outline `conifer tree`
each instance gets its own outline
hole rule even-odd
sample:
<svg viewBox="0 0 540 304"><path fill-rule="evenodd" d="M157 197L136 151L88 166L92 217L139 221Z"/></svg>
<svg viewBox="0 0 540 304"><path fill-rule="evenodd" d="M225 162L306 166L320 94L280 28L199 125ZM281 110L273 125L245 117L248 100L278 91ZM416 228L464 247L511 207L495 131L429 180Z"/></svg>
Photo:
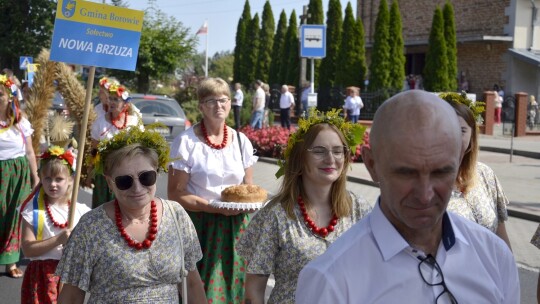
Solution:
<svg viewBox="0 0 540 304"><path fill-rule="evenodd" d="M286 40L286 46L285 48L286 52L283 57L286 62L287 63L282 65L282 74L285 78L282 84L287 84L291 85L298 86L299 78L299 48L298 31L297 16L295 10L293 10L290 16L289 21L289 26L287 31Z"/></svg>
<svg viewBox="0 0 540 304"><path fill-rule="evenodd" d="M382 0L379 6L379 10L376 21L375 26L374 42L372 50L371 62L369 70L370 70L370 80L368 90L370 91L387 90L390 86L390 39L389 35L390 20L388 8L387 4L387 0Z"/></svg>
<svg viewBox="0 0 540 304"><path fill-rule="evenodd" d="M247 30L247 37L249 37L244 53L246 57L246 72L247 84L254 82L256 79L256 73L258 54L260 42L260 21L258 13L256 13L251 21L249 26Z"/></svg>
<svg viewBox="0 0 540 304"><path fill-rule="evenodd" d="M274 36L275 24L274 18L271 6L269 1L267 0L264 6L262 18L262 23L260 35L260 44L258 54L258 60L256 70L255 72L256 78L261 80L268 83L269 76L269 72L272 60L271 54L273 49Z"/></svg>
<svg viewBox="0 0 540 304"><path fill-rule="evenodd" d="M308 7L309 16L307 20L307 24L322 25L324 24L324 11L323 7L322 0L310 0ZM318 83L319 75L319 70L321 63L321 59L315 59L314 62L314 83ZM307 64L306 75L309 80L311 76L311 63L310 60Z"/></svg>
<svg viewBox="0 0 540 304"><path fill-rule="evenodd" d="M447 49L448 69L448 91L456 91L458 87L457 79L458 75L457 56L457 45L456 32L454 11L452 3L449 1L447 1L443 8L444 30L444 35L446 42Z"/></svg>
<svg viewBox="0 0 540 304"><path fill-rule="evenodd" d="M338 73L336 73L336 86L344 87L351 86L356 86L361 87L366 70L365 63L364 36L362 22L358 23L354 20L353 10L350 2L348 2L345 12L345 17L343 23L343 33L341 46L339 50L338 62L337 66L341 67ZM361 27L359 29L359 23Z"/></svg>
<svg viewBox="0 0 540 304"><path fill-rule="evenodd" d="M249 0L246 0L245 3L242 15L238 22L236 34L236 43L234 51L234 55L233 74L234 82L239 82L245 85L249 83L245 73L245 55L244 57L247 41L246 37L247 33L246 32L250 22L251 22L251 16L250 9Z"/></svg>
<svg viewBox="0 0 540 304"><path fill-rule="evenodd" d="M335 84L336 71L341 69L344 67L338 67L337 63L339 52L339 48L341 44L342 26L343 21L341 4L339 0L329 0L329 6L327 14L327 25L326 36L327 40L326 49L326 57L322 60L319 72L319 88L332 88Z"/></svg>
<svg viewBox="0 0 540 304"><path fill-rule="evenodd" d="M440 92L448 90L448 64L446 44L444 33L444 22L441 9L437 6L434 13L429 40L429 47L426 56L426 64L423 71L424 77L424 86L426 90L434 92Z"/></svg>
<svg viewBox="0 0 540 304"><path fill-rule="evenodd" d="M403 90L405 78L405 64L406 60L404 52L404 42L402 30L402 23L398 1L394 0L392 3L390 10L390 76L390 88L393 90Z"/></svg>
<svg viewBox="0 0 540 304"><path fill-rule="evenodd" d="M287 32L287 18L286 14L284 10L282 10L278 23L274 39L272 54L272 60L270 68L268 82L272 85L277 85L281 84L283 79L280 75L281 67L283 63L283 57L286 32Z"/></svg>

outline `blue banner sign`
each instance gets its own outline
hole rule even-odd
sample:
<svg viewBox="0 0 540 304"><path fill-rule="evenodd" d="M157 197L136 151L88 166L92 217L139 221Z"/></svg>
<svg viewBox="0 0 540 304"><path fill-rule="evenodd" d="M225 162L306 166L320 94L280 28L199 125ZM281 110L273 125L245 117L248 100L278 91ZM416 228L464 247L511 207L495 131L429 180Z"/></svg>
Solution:
<svg viewBox="0 0 540 304"><path fill-rule="evenodd" d="M134 10L86 1L74 0L58 0L55 24L51 46L50 60L55 61L133 71L135 70L144 15L143 11Z"/></svg>

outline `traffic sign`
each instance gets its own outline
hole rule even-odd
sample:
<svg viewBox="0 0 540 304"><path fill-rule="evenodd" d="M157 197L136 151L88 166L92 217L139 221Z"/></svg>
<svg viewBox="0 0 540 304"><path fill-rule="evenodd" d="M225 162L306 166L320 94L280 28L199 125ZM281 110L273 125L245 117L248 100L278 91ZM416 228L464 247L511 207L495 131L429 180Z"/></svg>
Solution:
<svg viewBox="0 0 540 304"><path fill-rule="evenodd" d="M26 70L28 65L33 63L33 57L27 56L21 56L20 59L20 66L19 66L21 70Z"/></svg>
<svg viewBox="0 0 540 304"><path fill-rule="evenodd" d="M300 56L310 58L324 58L326 54L326 25L301 25L301 43Z"/></svg>

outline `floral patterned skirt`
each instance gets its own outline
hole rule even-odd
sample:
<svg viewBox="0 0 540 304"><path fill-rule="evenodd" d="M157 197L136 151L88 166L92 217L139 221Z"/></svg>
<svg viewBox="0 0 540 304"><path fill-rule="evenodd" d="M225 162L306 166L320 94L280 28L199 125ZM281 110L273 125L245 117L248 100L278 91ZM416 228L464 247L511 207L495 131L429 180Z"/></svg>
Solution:
<svg viewBox="0 0 540 304"><path fill-rule="evenodd" d="M54 275L57 266L59 261L50 259L48 260L39 260L31 261L27 267L25 272L21 289L21 304L48 304L57 303L57 298L59 294L59 277Z"/></svg>
<svg viewBox="0 0 540 304"><path fill-rule="evenodd" d="M235 250L236 245L249 223L249 214L241 214L234 216L226 216L219 214L215 214L200 212L188 212L195 226L200 243L203 255L203 259L197 263L198 270L203 281L208 303L240 303L244 301L245 269L245 260L238 255Z"/></svg>
<svg viewBox="0 0 540 304"><path fill-rule="evenodd" d="M26 157L20 157L15 159L5 160L0 161L0 265L15 263L19 261L20 255L20 215L17 209L31 192L31 179L29 165Z"/></svg>
<svg viewBox="0 0 540 304"><path fill-rule="evenodd" d="M92 197L92 210L103 204L116 198L112 192L109 188L104 175L100 174L96 174L94 178L94 187Z"/></svg>

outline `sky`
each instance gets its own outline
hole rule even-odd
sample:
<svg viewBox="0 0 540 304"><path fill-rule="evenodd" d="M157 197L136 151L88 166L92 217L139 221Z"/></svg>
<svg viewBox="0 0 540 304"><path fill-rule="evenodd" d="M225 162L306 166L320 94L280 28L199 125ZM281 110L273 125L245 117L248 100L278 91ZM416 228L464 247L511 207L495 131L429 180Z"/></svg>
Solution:
<svg viewBox="0 0 540 304"><path fill-rule="evenodd" d="M194 34L199 30L207 19L208 25L208 35L197 35L198 41L197 52L204 52L206 47L206 39L208 39L208 56L211 57L217 52L226 51L234 51L237 25L243 10L245 0L156 0L156 6L168 15L173 17L180 22ZM277 25L281 11L284 9L288 20L293 9L296 11L296 15L300 16L303 10L303 6L309 5L309 0L270 0L271 5L276 25ZM266 0L249 0L252 18L257 12L262 19L262 12ZM148 7L148 1L140 0L127 0L130 9L143 10ZM322 0L325 17L328 6L328 0ZM341 0L342 9L345 10L347 4L347 0ZM356 1L351 1L353 12L356 12Z"/></svg>

